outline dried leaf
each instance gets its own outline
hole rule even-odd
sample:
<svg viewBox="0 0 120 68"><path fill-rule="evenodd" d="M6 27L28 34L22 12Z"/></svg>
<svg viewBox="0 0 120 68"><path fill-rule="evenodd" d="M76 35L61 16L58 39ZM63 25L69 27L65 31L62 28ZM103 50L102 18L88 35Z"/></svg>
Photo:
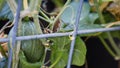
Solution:
<svg viewBox="0 0 120 68"><path fill-rule="evenodd" d="M7 45L8 44L4 42L0 42L1 45L4 51L8 51ZM3 31L0 35L0 38L6 38L7 37L6 33L5 35Z"/></svg>
<svg viewBox="0 0 120 68"><path fill-rule="evenodd" d="M117 19L115 20L120 20L120 6L114 2L115 3L112 3L108 6L106 10L108 11L113 15L115 15L113 16Z"/></svg>

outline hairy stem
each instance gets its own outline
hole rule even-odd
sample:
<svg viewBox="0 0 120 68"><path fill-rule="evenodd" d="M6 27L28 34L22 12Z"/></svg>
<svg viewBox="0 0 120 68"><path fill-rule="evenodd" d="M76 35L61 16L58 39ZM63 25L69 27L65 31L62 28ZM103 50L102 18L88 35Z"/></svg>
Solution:
<svg viewBox="0 0 120 68"><path fill-rule="evenodd" d="M41 5L41 0L31 0L30 3L30 7L29 7L31 11L37 11L37 14L34 14L33 17L34 22L38 32L38 34L43 34L41 27L39 23L38 12L40 8L39 6ZM44 44L45 43L45 39L41 39L42 43ZM33 1L34 4L32 4Z"/></svg>
<svg viewBox="0 0 120 68"><path fill-rule="evenodd" d="M40 26L38 17L39 16L35 15L33 17L35 25L37 29L36 29L38 32L38 34L43 34L43 33Z"/></svg>
<svg viewBox="0 0 120 68"><path fill-rule="evenodd" d="M38 12L39 11L39 7L41 3L41 0L31 0L30 3L29 7L30 11L37 11ZM39 13L33 15L33 19L35 23L35 25L37 28L38 33L41 34L42 34L42 32L39 22L38 15L37 17L38 14Z"/></svg>

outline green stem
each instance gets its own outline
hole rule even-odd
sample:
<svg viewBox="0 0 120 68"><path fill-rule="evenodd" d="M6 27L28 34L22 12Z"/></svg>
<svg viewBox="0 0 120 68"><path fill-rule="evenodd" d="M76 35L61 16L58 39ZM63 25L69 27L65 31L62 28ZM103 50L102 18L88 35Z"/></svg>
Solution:
<svg viewBox="0 0 120 68"><path fill-rule="evenodd" d="M19 55L19 50L17 49L20 48L20 46L18 47L18 43L17 46L16 45L14 49L11 47L13 51L13 57L12 68L17 68L19 58L18 53ZM16 14L17 5L15 1L16 0L6 0L14 16L15 12ZM19 30L21 29L18 28L18 31L20 34ZM17 26L19 27L21 25ZM14 18L14 20L15 20L15 19ZM14 24L14 21L13 22ZM19 23L20 23L20 22L19 21ZM10 45L11 45L11 44L10 43Z"/></svg>
<svg viewBox="0 0 120 68"><path fill-rule="evenodd" d="M39 11L39 7L41 3L41 0L31 0L30 3L29 7L30 5L29 9L30 8L31 11L37 11L38 12ZM33 17L34 22L37 29L36 29L38 32L38 34L43 34L40 24L39 25L38 13L36 14L34 14ZM45 39L41 39L42 43L44 44L45 43Z"/></svg>
<svg viewBox="0 0 120 68"><path fill-rule="evenodd" d="M101 36L98 36L101 41L102 42L104 46L110 54L111 56L116 57L117 56L110 48L105 41Z"/></svg>
<svg viewBox="0 0 120 68"><path fill-rule="evenodd" d="M108 31L107 33L108 37L108 39L110 42L115 51L116 51L117 55L119 55L120 57L120 49L118 48L111 35Z"/></svg>
<svg viewBox="0 0 120 68"><path fill-rule="evenodd" d="M32 11L39 11L39 7L41 3L41 0L31 0L30 3L29 7L30 5L29 9ZM38 14L39 13L33 15L33 19L35 23L36 29L37 27L38 34L43 34L40 26L38 16L37 17Z"/></svg>
<svg viewBox="0 0 120 68"><path fill-rule="evenodd" d="M30 11L36 11L34 10L38 11L39 8L37 8L41 5L41 1L43 0L31 0L30 3L29 7Z"/></svg>
<svg viewBox="0 0 120 68"><path fill-rule="evenodd" d="M50 20L50 19L42 10L38 11L48 20Z"/></svg>
<svg viewBox="0 0 120 68"><path fill-rule="evenodd" d="M15 1L16 0L6 0L14 16L15 12L16 14L17 5Z"/></svg>
<svg viewBox="0 0 120 68"><path fill-rule="evenodd" d="M100 12L99 6L99 2L98 4L97 0L94 0L94 5L95 3L96 10L98 13L100 21L102 24L105 24L105 21L101 11Z"/></svg>
<svg viewBox="0 0 120 68"><path fill-rule="evenodd" d="M15 67L13 68L18 68L19 59L19 55L20 49L21 41L17 41L17 43L15 47ZM18 28L17 36L20 36L22 24L21 20L20 18L18 25L19 25Z"/></svg>
<svg viewBox="0 0 120 68"><path fill-rule="evenodd" d="M16 49L15 53L15 57L16 63L15 64L15 68L18 68L19 59L19 55L20 49L21 41L17 41Z"/></svg>
<svg viewBox="0 0 120 68"><path fill-rule="evenodd" d="M53 29L53 28L56 22L61 15L63 13L67 6L71 1L72 0L67 0L67 1L60 12L56 17L53 22L52 31Z"/></svg>
<svg viewBox="0 0 120 68"><path fill-rule="evenodd" d="M39 18L47 22L50 22L50 20L43 18L45 17L39 16L38 15Z"/></svg>
<svg viewBox="0 0 120 68"><path fill-rule="evenodd" d="M38 34L43 34L43 33L40 26L38 16L36 15L34 15L33 18L35 25L37 29L36 29L38 32Z"/></svg>
<svg viewBox="0 0 120 68"><path fill-rule="evenodd" d="M36 0L31 0L30 3L29 7L30 11L33 11L34 9L34 5Z"/></svg>
<svg viewBox="0 0 120 68"><path fill-rule="evenodd" d="M12 63L12 68L18 68L19 58L20 47L21 41L17 41L17 43L14 49L13 50L13 63L12 61L13 65ZM20 36L22 24L22 23L20 18L18 25L19 25L18 28L17 36Z"/></svg>
<svg viewBox="0 0 120 68"><path fill-rule="evenodd" d="M49 68L53 68L60 60L62 56L63 53L58 54L61 56L57 57L57 59L55 61Z"/></svg>
<svg viewBox="0 0 120 68"><path fill-rule="evenodd" d="M15 62L15 52L14 54L15 51L13 47L12 46L12 37L10 35L10 42L9 40L10 44L10 47L13 52L12 57L13 58L12 61L12 68L14 68Z"/></svg>
<svg viewBox="0 0 120 68"><path fill-rule="evenodd" d="M28 0L23 0L23 5L24 9L27 9L28 7Z"/></svg>
<svg viewBox="0 0 120 68"><path fill-rule="evenodd" d="M115 42L112 37L110 33L111 32L107 32L108 40L109 40L111 45L117 54L118 55L120 56L120 50L115 43ZM99 16L100 21L103 25L104 24L106 23L102 14L102 13L99 8L99 2L98 4L97 0L94 0L94 3Z"/></svg>
<svg viewBox="0 0 120 68"><path fill-rule="evenodd" d="M42 68L44 65L45 60L47 52L47 48L45 48L44 56L43 57L42 64L40 68Z"/></svg>

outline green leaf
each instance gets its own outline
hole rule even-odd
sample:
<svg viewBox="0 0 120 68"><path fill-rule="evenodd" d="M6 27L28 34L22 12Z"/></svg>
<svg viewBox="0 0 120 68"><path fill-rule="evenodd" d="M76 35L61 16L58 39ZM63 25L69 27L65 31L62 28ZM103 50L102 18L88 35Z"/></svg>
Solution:
<svg viewBox="0 0 120 68"><path fill-rule="evenodd" d="M11 10L10 9L9 5L7 3L6 1L3 7L0 12L0 18L6 18L10 20L14 20L12 19L14 18Z"/></svg>
<svg viewBox="0 0 120 68"><path fill-rule="evenodd" d="M85 63L86 53L87 50L86 49L85 43L84 42L81 38L77 37L76 39L74 51L72 62L73 65L81 66Z"/></svg>
<svg viewBox="0 0 120 68"><path fill-rule="evenodd" d="M98 18L98 14L96 13L90 13L90 5L88 3L84 2L82 9L80 20L78 27L79 30L93 29L97 28L101 28L103 27L99 24L94 24L95 20ZM75 18L77 14L77 11L76 11L78 8L79 3L75 1L73 1L69 6L63 13L60 18L62 20L60 28L60 31L65 31L63 32L67 31L70 31L74 29ZM92 34L88 34L82 35L80 36L90 36L94 34L93 32Z"/></svg>
<svg viewBox="0 0 120 68"><path fill-rule="evenodd" d="M99 17L97 13L90 13L89 16L88 24L91 23L89 24L94 24L95 20Z"/></svg>
<svg viewBox="0 0 120 68"><path fill-rule="evenodd" d="M66 66L68 57L68 53L65 49L63 50L52 50L51 53L51 59L50 57L51 63L52 65L50 67L60 68L64 68Z"/></svg>
<svg viewBox="0 0 120 68"><path fill-rule="evenodd" d="M0 0L0 12L3 7L5 3L5 0Z"/></svg>
<svg viewBox="0 0 120 68"><path fill-rule="evenodd" d="M64 49L65 45L68 45L66 44L70 43L70 41L69 37L56 37L54 38L50 38L51 41L53 41L53 43L51 47L52 50L57 50L57 49L61 50Z"/></svg>
<svg viewBox="0 0 120 68"><path fill-rule="evenodd" d="M66 9L63 13L60 18L62 20L60 28L61 31L68 31L73 30L74 26L73 24L75 23L75 18L77 14L77 11L76 10L78 9L79 3L80 2L74 1L69 5L68 6L70 7L66 8ZM89 17L88 17L90 9L90 7L88 3L84 2L82 9L81 17L80 20L81 24L79 25L86 23L87 23ZM65 25L66 25L66 26L65 27Z"/></svg>
<svg viewBox="0 0 120 68"><path fill-rule="evenodd" d="M71 23L69 22L74 21L77 13L76 9L77 11L79 4L79 2L75 1L73 1L73 3L72 1L70 5L68 5L69 7L65 9L65 10L62 14L60 18L63 22L67 23ZM80 20L83 20L84 19L89 15L90 7L88 3L84 2L82 9L81 17Z"/></svg>
<svg viewBox="0 0 120 68"><path fill-rule="evenodd" d="M51 46L51 56L50 61L51 59L51 65L52 63L51 67L60 68L64 68L67 64L68 58L70 47L70 42L69 37L59 37L59 42L57 38L57 41L55 37L55 39L53 38L51 38L55 40L52 40L54 45ZM86 48L84 42L80 39L82 38L77 37L76 39L74 51L72 62L73 66L74 65L80 66L84 64L85 60L86 52ZM64 43L65 42L67 43Z"/></svg>
<svg viewBox="0 0 120 68"><path fill-rule="evenodd" d="M71 42L69 38L70 37L54 37L56 38L51 38L49 39L53 41L53 45L51 45L51 56L50 61L51 59L51 65L52 63L51 67L60 68L64 68L66 65L68 57L68 52L67 51L69 50L64 47L66 46L70 46L68 44Z"/></svg>
<svg viewBox="0 0 120 68"><path fill-rule="evenodd" d="M83 24L78 26L80 27L79 30L81 30L92 29L99 28L103 28L103 26L96 24L91 25L93 24Z"/></svg>

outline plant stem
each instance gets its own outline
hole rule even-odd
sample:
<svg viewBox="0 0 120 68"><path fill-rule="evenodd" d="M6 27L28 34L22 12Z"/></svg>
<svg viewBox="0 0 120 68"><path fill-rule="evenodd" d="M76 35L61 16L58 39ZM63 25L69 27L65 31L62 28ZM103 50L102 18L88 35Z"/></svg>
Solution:
<svg viewBox="0 0 120 68"><path fill-rule="evenodd" d="M30 11L36 11L34 10L38 11L40 9L39 6L41 5L41 1L43 0L31 0L30 3L29 7Z"/></svg>
<svg viewBox="0 0 120 68"><path fill-rule="evenodd" d="M47 22L50 22L50 20L43 18L45 17L39 16L38 15L39 18Z"/></svg>
<svg viewBox="0 0 120 68"><path fill-rule="evenodd" d="M50 19L42 10L38 11L48 20L50 20Z"/></svg>
<svg viewBox="0 0 120 68"><path fill-rule="evenodd" d="M69 3L71 2L71 0L67 0L67 1L60 12L56 17L53 22L52 31L53 29L55 24L58 19L64 11Z"/></svg>
<svg viewBox="0 0 120 68"><path fill-rule="evenodd" d="M35 6L34 5L36 0L31 0L30 3L29 7L30 11L33 11Z"/></svg>
<svg viewBox="0 0 120 68"><path fill-rule="evenodd" d="M16 14L17 5L15 1L16 0L6 0L14 16L15 12Z"/></svg>
<svg viewBox="0 0 120 68"><path fill-rule="evenodd" d="M31 12L33 11L37 11L38 12L40 8L39 7L41 3L41 0L31 0L30 3L30 7L29 8ZM40 24L39 25L38 13L36 14L34 14L33 17L34 22L37 29L36 29L38 32L38 34L43 34ZM43 44L47 41L45 39L41 39L41 40Z"/></svg>
<svg viewBox="0 0 120 68"><path fill-rule="evenodd" d="M112 46L115 50L118 56L119 55L120 57L120 50L117 46L112 37L110 33L109 34L107 31L108 39L110 42Z"/></svg>
<svg viewBox="0 0 120 68"><path fill-rule="evenodd" d="M110 48L103 38L100 36L98 36L101 41L102 42L104 46L110 54L111 56L116 57L116 55Z"/></svg>
<svg viewBox="0 0 120 68"><path fill-rule="evenodd" d="M20 42L15 40L17 39L16 38L18 31L19 24L21 20L20 17L20 13L22 6L22 0L18 0L18 6L17 4L16 14L14 20L14 24L12 36L12 43L13 49L13 53L12 52L11 50L11 53L8 54L13 54L13 55L14 56L10 56L13 58L12 62L13 60L12 64L12 68L18 68L19 58L20 44ZM19 43L18 44L18 42L19 42ZM16 45L16 43L17 43L17 44ZM9 67L9 66L8 65L8 67Z"/></svg>
<svg viewBox="0 0 120 68"><path fill-rule="evenodd" d="M100 23L105 24L105 21L101 11L100 12L99 6L99 2L98 4L97 0L94 0L94 5L95 3L96 10L98 13L100 21Z"/></svg>
<svg viewBox="0 0 120 68"><path fill-rule="evenodd" d="M15 60L16 60L15 64L15 68L18 68L19 58L20 46L21 48L20 44L21 46L21 41L17 41L16 43L17 43L15 47L15 52L14 50L15 54ZM18 25L18 30L17 35L20 36L22 24L21 19L19 19L19 24L18 22L19 27Z"/></svg>
<svg viewBox="0 0 120 68"><path fill-rule="evenodd" d="M34 15L33 18L35 25L37 29L36 29L38 32L38 34L43 34L43 33L40 26L38 16L36 15Z"/></svg>
<svg viewBox="0 0 120 68"><path fill-rule="evenodd" d="M108 40L110 41L111 45L117 54L118 55L120 56L120 50L115 43L115 42L112 37L110 33L111 32L107 32ZM99 2L98 4L97 0L94 0L94 3L99 16L100 22L103 24L105 24L105 21L101 11L100 12L99 6Z"/></svg>
<svg viewBox="0 0 120 68"><path fill-rule="evenodd" d="M42 63L40 68L42 68L42 67L44 64L47 52L47 48L45 48L45 50L43 58Z"/></svg>
<svg viewBox="0 0 120 68"><path fill-rule="evenodd" d="M39 11L39 5L41 4L41 0L31 0L30 3L29 7L30 6L29 8L31 12L34 11ZM38 14L39 13L33 15L33 19L35 23L36 29L37 27L38 34L43 34L40 26L38 16L37 17Z"/></svg>
<svg viewBox="0 0 120 68"><path fill-rule="evenodd" d="M15 64L15 68L18 68L19 59L19 55L20 49L21 41L17 41L17 44L15 53L15 57L16 63Z"/></svg>
<svg viewBox="0 0 120 68"><path fill-rule="evenodd" d="M23 0L23 5L24 9L27 9L28 7L28 0Z"/></svg>

